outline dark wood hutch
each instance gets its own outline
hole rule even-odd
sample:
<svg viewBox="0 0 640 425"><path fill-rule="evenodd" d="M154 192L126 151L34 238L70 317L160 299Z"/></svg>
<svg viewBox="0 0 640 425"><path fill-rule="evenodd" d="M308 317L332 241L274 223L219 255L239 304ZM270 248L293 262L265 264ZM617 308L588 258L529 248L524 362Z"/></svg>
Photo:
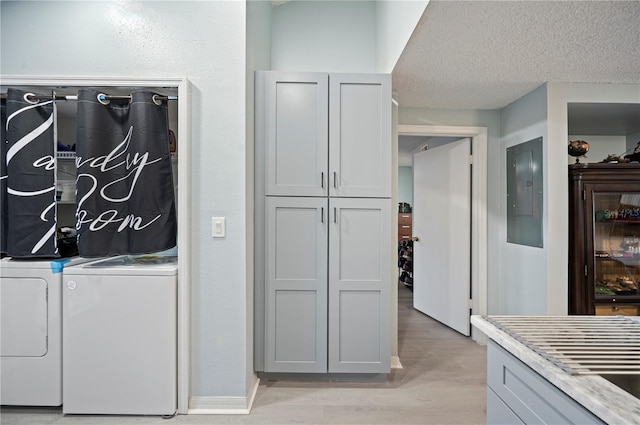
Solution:
<svg viewBox="0 0 640 425"><path fill-rule="evenodd" d="M569 314L604 315L640 315L640 163L588 163L569 165Z"/></svg>

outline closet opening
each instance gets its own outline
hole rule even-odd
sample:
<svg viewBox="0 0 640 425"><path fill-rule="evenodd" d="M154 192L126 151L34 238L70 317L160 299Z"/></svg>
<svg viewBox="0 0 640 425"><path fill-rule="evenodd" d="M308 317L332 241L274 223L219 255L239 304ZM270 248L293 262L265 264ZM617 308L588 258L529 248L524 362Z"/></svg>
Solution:
<svg viewBox="0 0 640 425"><path fill-rule="evenodd" d="M55 94L56 113L55 134L57 141L56 165L57 183L55 196L59 219L55 227L71 229L76 225L76 210L75 183L77 178L75 158L76 117L78 104L77 95L80 90L96 90L103 95L101 103L117 102L130 103L129 99L136 90L156 93L150 100L155 103L165 102L168 110L168 125L170 132L171 183L175 197L177 266L176 317L176 387L173 391L177 396L177 413L188 414L189 384L189 334L190 312L189 290L190 272L190 228L188 219L190 186L190 137L188 113L189 97L189 81L185 78L128 78L72 77L67 78L31 76L3 76L0 93L6 93L9 87L21 89L34 94L28 98L31 102L43 101ZM132 154L129 165L132 171L141 164L143 154L136 157ZM145 223L134 219L129 220L128 225L141 227Z"/></svg>

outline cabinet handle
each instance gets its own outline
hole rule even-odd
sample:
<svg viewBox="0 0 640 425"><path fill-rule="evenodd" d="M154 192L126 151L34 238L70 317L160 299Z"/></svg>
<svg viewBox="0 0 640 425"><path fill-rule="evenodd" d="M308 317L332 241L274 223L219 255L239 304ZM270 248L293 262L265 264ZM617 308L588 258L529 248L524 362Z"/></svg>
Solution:
<svg viewBox="0 0 640 425"><path fill-rule="evenodd" d="M321 186L324 190L324 172L321 172Z"/></svg>
<svg viewBox="0 0 640 425"><path fill-rule="evenodd" d="M333 185L335 190L337 187L337 176L335 170L333 173L333 178L334 183Z"/></svg>
<svg viewBox="0 0 640 425"><path fill-rule="evenodd" d="M337 223L337 210L335 206L334 209L334 223Z"/></svg>
<svg viewBox="0 0 640 425"><path fill-rule="evenodd" d="M410 228L410 226L406 225L402 225L401 227L407 229L405 228Z"/></svg>
<svg viewBox="0 0 640 425"><path fill-rule="evenodd" d="M324 223L324 209L325 208L321 207L321 222Z"/></svg>

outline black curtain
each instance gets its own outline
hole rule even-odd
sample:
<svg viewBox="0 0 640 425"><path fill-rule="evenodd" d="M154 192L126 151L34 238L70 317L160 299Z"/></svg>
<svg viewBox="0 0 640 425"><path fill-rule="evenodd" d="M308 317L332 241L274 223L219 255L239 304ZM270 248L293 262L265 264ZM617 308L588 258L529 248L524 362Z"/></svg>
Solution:
<svg viewBox="0 0 640 425"><path fill-rule="evenodd" d="M88 257L150 253L175 247L177 228L171 162L169 148L169 133L166 101L158 101L154 93L143 91L132 91L130 100L112 100L105 102L98 99L100 92L88 88L78 91L76 155L78 177L77 182L77 211L78 249L81 256Z"/></svg>
<svg viewBox="0 0 640 425"><path fill-rule="evenodd" d="M53 101L36 101L23 90L8 88L6 102L2 109L2 159L0 195L2 217L1 222L1 253L17 258L48 257L59 257L56 245L55 171L55 105Z"/></svg>

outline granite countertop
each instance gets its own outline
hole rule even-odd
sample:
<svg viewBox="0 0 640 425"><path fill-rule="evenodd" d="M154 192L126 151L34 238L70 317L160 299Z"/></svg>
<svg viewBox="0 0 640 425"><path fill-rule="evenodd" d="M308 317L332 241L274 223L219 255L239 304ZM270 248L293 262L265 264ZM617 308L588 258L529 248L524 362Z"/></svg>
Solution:
<svg viewBox="0 0 640 425"><path fill-rule="evenodd" d="M489 320L492 316L485 317L474 315L471 319L471 324L555 386L602 420L610 424L640 424L640 400L602 377L598 375L578 375L568 373L512 336L495 325ZM523 322L527 318L522 316Z"/></svg>

